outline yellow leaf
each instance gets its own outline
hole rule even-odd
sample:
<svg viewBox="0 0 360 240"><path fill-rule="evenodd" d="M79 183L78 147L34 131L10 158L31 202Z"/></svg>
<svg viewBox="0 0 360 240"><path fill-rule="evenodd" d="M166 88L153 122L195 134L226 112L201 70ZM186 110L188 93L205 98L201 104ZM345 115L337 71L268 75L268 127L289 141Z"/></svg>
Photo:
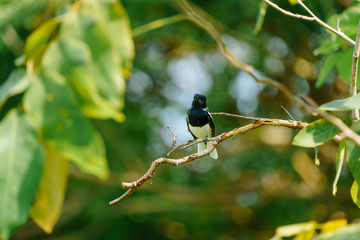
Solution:
<svg viewBox="0 0 360 240"><path fill-rule="evenodd" d="M351 187L351 190L350 191L353 202L359 207L360 207L359 194L359 186L357 182L355 181L354 181Z"/></svg>
<svg viewBox="0 0 360 240"><path fill-rule="evenodd" d="M293 239L295 240L311 240L315 233L315 229L310 229L312 230L306 230L302 232Z"/></svg>
<svg viewBox="0 0 360 240"><path fill-rule="evenodd" d="M30 215L33 221L42 229L47 233L52 233L54 226L60 215L64 199L65 192L68 175L68 160L66 160L54 149L46 145L46 157L45 168L42 177L40 181L39 187L35 197L35 201L30 211Z"/></svg>
<svg viewBox="0 0 360 240"><path fill-rule="evenodd" d="M297 0L289 0L289 3L292 5L296 5L297 4Z"/></svg>
<svg viewBox="0 0 360 240"><path fill-rule="evenodd" d="M343 226L347 225L347 220L345 219L339 219L337 220L329 221L325 223L324 224L321 229L321 233L324 233L336 231L339 228Z"/></svg>
<svg viewBox="0 0 360 240"><path fill-rule="evenodd" d="M301 233L304 231L310 231L316 228L317 224L315 221L310 221L312 222L294 224L283 226L278 227L276 230L276 235L280 237L290 237Z"/></svg>

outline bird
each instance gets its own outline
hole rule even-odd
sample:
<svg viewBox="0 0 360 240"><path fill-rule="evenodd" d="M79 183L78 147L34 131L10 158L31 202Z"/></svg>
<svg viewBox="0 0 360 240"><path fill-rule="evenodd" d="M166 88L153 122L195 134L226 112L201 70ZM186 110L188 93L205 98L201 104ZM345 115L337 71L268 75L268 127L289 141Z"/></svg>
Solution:
<svg viewBox="0 0 360 240"><path fill-rule="evenodd" d="M206 141L207 139L215 136L215 128L214 124L213 119L207 106L207 101L206 96L199 94L195 94L190 108L187 112L187 124L188 130L195 139L205 139L205 141L198 144L198 153L206 149L207 149L209 143ZM215 148L209 155L214 159L218 159L218 154Z"/></svg>

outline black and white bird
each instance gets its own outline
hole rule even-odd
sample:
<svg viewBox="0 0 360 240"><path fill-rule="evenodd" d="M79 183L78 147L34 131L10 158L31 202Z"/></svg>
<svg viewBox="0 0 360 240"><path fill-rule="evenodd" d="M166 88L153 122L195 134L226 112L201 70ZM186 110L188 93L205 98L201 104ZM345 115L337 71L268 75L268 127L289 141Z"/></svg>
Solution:
<svg viewBox="0 0 360 240"><path fill-rule="evenodd" d="M200 94L195 94L194 97L191 108L187 111L187 122L188 130L192 135L196 139L205 139L210 138L215 136L215 128L213 120L208 108L207 107L207 100L205 96ZM207 149L209 142L205 142L198 143L198 153L206 149ZM210 154L211 158L218 159L218 154L215 148Z"/></svg>

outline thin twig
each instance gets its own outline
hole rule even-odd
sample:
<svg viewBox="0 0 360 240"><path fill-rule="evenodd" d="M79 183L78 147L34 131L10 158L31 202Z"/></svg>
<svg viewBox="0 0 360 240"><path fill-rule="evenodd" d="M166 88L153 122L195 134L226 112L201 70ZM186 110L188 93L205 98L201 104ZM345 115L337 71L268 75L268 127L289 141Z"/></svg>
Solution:
<svg viewBox="0 0 360 240"><path fill-rule="evenodd" d="M338 26L336 30L318 18L301 0L297 0L298 4L302 6L311 16L311 17L303 15L297 14L295 14L281 8L277 5L269 0L264 0L264 1L275 9L279 11L285 15L303 20L314 22L315 22L322 26L331 32L337 35L352 45L355 45L355 41L351 39L340 30L340 26L339 28Z"/></svg>
<svg viewBox="0 0 360 240"><path fill-rule="evenodd" d="M228 132L223 133L215 137L206 140L213 143L209 144L208 148L198 153L196 153L180 158L176 159L164 158L164 157L154 160L145 174L137 180L132 182L123 182L121 187L129 189L123 195L118 198L113 200L108 204L113 205L123 200L143 184L154 176L156 167L162 164L169 164L175 166L187 163L200 158L208 155L223 141L227 139L240 133L244 133L257 128L263 125L273 125L287 127L294 129L301 129L308 125L307 123L299 121L276 119L259 118L254 122L249 124L241 127L236 128ZM205 140L202 139L190 142L182 146L193 145Z"/></svg>
<svg viewBox="0 0 360 240"><path fill-rule="evenodd" d="M347 36L341 31L338 30L340 29L339 26L337 30L336 30L321 20L308 8L307 7L301 0L297 0L297 3L301 5L310 15L316 19L316 22L325 28L342 38L346 41L352 45L355 45L355 42Z"/></svg>
<svg viewBox="0 0 360 240"><path fill-rule="evenodd" d="M217 112L215 113L211 113L212 116L226 116L231 117L244 119L256 121L260 120L261 118L256 117L252 117L240 115L232 114L221 112Z"/></svg>
<svg viewBox="0 0 360 240"><path fill-rule="evenodd" d="M177 136L176 135L173 131L169 125L167 127L170 131L173 136L173 139L172 146L176 146L176 138Z"/></svg>
<svg viewBox="0 0 360 240"><path fill-rule="evenodd" d="M124 194L117 198L109 202L109 205L113 205L121 201L133 193L136 189L137 188L131 188L127 190Z"/></svg>
<svg viewBox="0 0 360 240"><path fill-rule="evenodd" d="M301 19L304 20L314 22L316 22L316 19L313 17L311 17L294 13L291 12L283 9L276 4L268 0L264 0L265 4L266 3L275 9L287 16L288 16Z"/></svg>
<svg viewBox="0 0 360 240"><path fill-rule="evenodd" d="M360 42L360 23L359 21L358 29L357 33L356 40L353 52L352 64L351 73L350 90L350 94L351 96L355 96L357 93L357 84L358 64L359 60ZM352 112L354 122L359 120L359 109L354 109Z"/></svg>
<svg viewBox="0 0 360 240"><path fill-rule="evenodd" d="M337 18L337 26L336 27L337 31L341 32L340 25L340 20L341 19Z"/></svg>
<svg viewBox="0 0 360 240"><path fill-rule="evenodd" d="M295 121L295 119L285 107L281 105L281 108L289 115L291 119Z"/></svg>

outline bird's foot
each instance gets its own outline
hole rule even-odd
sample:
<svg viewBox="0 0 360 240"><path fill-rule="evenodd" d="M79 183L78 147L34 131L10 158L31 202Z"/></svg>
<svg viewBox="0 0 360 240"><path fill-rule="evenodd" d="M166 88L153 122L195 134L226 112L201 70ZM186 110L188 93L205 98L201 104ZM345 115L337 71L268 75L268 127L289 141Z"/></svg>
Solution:
<svg viewBox="0 0 360 240"><path fill-rule="evenodd" d="M208 136L206 136L203 140L205 144L208 142Z"/></svg>

